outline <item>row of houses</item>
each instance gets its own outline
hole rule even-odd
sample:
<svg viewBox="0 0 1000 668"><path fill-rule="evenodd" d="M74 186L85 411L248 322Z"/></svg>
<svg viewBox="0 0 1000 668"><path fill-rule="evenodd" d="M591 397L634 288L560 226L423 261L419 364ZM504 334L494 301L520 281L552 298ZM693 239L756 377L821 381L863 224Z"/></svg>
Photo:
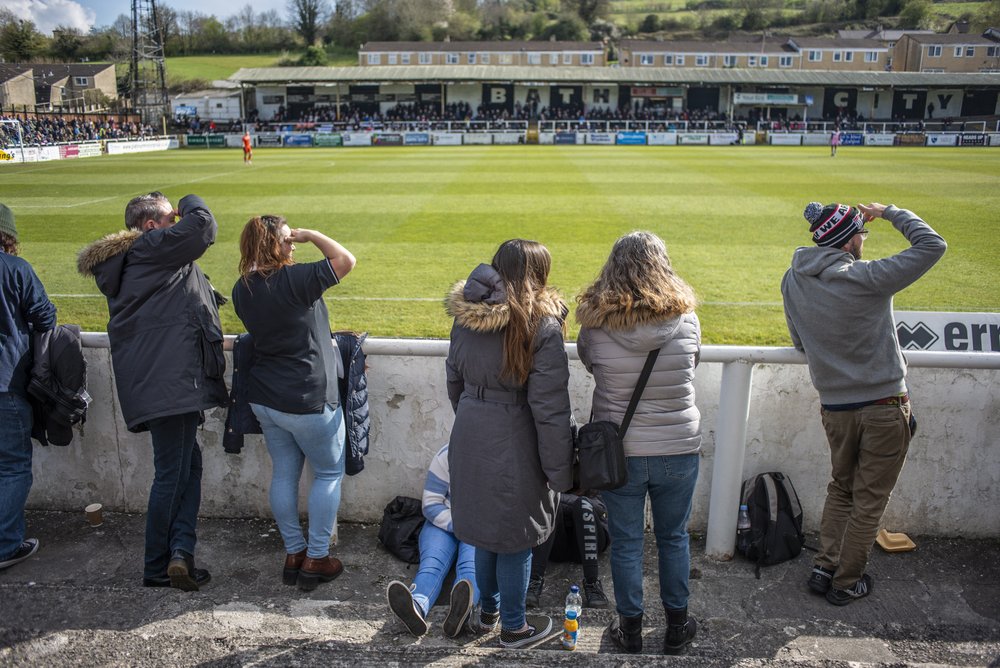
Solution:
<svg viewBox="0 0 1000 668"><path fill-rule="evenodd" d="M841 31L836 37L736 37L723 41L675 41L623 40L619 46L618 65L624 67L726 68L830 71L878 71L963 73L1000 72L1000 29L992 28L980 35L957 32L938 34L928 31L885 30L863 31ZM373 42L363 45L359 51L359 66L470 66L479 65L552 68L570 66L599 68L608 66L607 50L603 42Z"/></svg>
<svg viewBox="0 0 1000 668"><path fill-rule="evenodd" d="M106 108L110 102L119 98L114 64L30 64L0 63L0 110L34 111L38 110L71 111L86 111L97 108Z"/></svg>

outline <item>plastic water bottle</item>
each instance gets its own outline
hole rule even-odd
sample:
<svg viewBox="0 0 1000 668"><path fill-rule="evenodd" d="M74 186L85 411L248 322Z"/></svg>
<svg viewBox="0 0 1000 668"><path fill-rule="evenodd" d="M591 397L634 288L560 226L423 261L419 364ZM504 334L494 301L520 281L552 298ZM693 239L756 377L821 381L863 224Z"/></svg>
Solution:
<svg viewBox="0 0 1000 668"><path fill-rule="evenodd" d="M574 584L570 586L570 590L565 602L565 610L567 614L571 612L575 614L577 620L579 620L583 607L582 595L581 597L579 586Z"/></svg>
<svg viewBox="0 0 1000 668"><path fill-rule="evenodd" d="M579 625L576 612L572 610L567 610L564 625L564 631L562 637L562 645L564 649L572 651L576 649L578 639Z"/></svg>
<svg viewBox="0 0 1000 668"><path fill-rule="evenodd" d="M745 554L749 548L751 537L751 526L747 504L741 504L739 511L737 526L737 550L742 553Z"/></svg>

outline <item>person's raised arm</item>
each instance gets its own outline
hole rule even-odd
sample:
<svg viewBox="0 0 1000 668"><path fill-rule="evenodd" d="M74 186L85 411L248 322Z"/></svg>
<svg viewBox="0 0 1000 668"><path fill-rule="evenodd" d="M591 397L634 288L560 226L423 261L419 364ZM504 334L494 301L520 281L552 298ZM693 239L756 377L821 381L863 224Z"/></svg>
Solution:
<svg viewBox="0 0 1000 668"><path fill-rule="evenodd" d="M327 258L338 280L342 280L354 267L357 259L345 248L341 244L322 233L315 230L301 228L291 229L288 240L293 243L311 243Z"/></svg>

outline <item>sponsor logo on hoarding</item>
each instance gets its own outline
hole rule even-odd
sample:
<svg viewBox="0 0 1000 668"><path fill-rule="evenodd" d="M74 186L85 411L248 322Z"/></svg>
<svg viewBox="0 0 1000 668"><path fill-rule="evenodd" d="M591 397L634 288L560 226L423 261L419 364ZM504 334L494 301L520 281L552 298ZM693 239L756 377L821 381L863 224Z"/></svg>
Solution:
<svg viewBox="0 0 1000 668"><path fill-rule="evenodd" d="M908 133L897 135L899 141L899 145L906 145L915 146L913 145L923 146L926 142L926 135L922 133Z"/></svg>
<svg viewBox="0 0 1000 668"><path fill-rule="evenodd" d="M312 146L312 139L311 135L298 133L300 134L285 134L283 137L283 142L285 146L294 147L303 147Z"/></svg>
<svg viewBox="0 0 1000 668"><path fill-rule="evenodd" d="M576 144L577 142L576 133L570 132L557 132L554 137L553 144Z"/></svg>
<svg viewBox="0 0 1000 668"><path fill-rule="evenodd" d="M646 134L643 132L619 132L616 136L616 143L622 145L646 145Z"/></svg>
<svg viewBox="0 0 1000 668"><path fill-rule="evenodd" d="M841 133L840 144L843 146L862 146L864 143L864 135L861 133L847 132L849 133Z"/></svg>
<svg viewBox="0 0 1000 668"><path fill-rule="evenodd" d="M961 136L960 143L963 146L985 146L987 137L985 134L979 133L973 134L964 134Z"/></svg>
<svg viewBox="0 0 1000 668"><path fill-rule="evenodd" d="M610 133L590 133L587 137L587 144L614 145L614 135Z"/></svg>
<svg viewBox="0 0 1000 668"><path fill-rule="evenodd" d="M404 136L404 143L407 145L430 145L430 135L427 133L406 133Z"/></svg>
<svg viewBox="0 0 1000 668"><path fill-rule="evenodd" d="M0 150L0 161L12 161L15 159L13 155L1 149Z"/></svg>
<svg viewBox="0 0 1000 668"><path fill-rule="evenodd" d="M372 144L378 146L403 146L403 134L385 133L387 134L375 134L372 138Z"/></svg>
<svg viewBox="0 0 1000 668"><path fill-rule="evenodd" d="M897 337L901 348L909 350L925 350L971 352L1000 352L1000 314L994 313L896 312L895 316Z"/></svg>

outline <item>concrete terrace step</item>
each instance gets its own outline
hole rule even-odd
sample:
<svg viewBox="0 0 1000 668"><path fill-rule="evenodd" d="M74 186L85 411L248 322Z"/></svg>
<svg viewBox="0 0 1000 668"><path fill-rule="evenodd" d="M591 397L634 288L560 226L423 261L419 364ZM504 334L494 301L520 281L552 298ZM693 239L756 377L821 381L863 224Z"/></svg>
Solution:
<svg viewBox="0 0 1000 668"><path fill-rule="evenodd" d="M760 581L746 562L718 563L703 556L703 542L694 541L691 610L700 622L699 634L686 656L665 657L657 653L663 640L664 614L658 603L653 538L647 537L645 653L639 656L618 654L602 631L614 616L613 610L585 610L578 650L563 652L555 636L533 650L500 650L496 637L447 639L439 628L446 612L443 604L431 610L429 635L416 640L390 615L383 595L391 579L411 580L415 572L377 546L377 526L341 525L336 555L345 562L345 574L309 593L281 584L282 544L269 519L201 520L197 561L212 571L213 581L197 593L140 587L144 518L109 512L102 527L92 530L80 514L31 512L28 532L42 541L36 557L0 573L0 666L145 666L467 665L730 666L937 664L963 666L999 665L1000 653L1000 549L998 542L916 538L918 550L903 554L873 553L870 571L875 577L875 591L868 599L838 609L804 587L810 564L808 552L790 562L763 570ZM562 597L581 572L575 564L550 564L541 610L553 617L555 633L561 624ZM613 593L606 553L600 561L606 592Z"/></svg>

